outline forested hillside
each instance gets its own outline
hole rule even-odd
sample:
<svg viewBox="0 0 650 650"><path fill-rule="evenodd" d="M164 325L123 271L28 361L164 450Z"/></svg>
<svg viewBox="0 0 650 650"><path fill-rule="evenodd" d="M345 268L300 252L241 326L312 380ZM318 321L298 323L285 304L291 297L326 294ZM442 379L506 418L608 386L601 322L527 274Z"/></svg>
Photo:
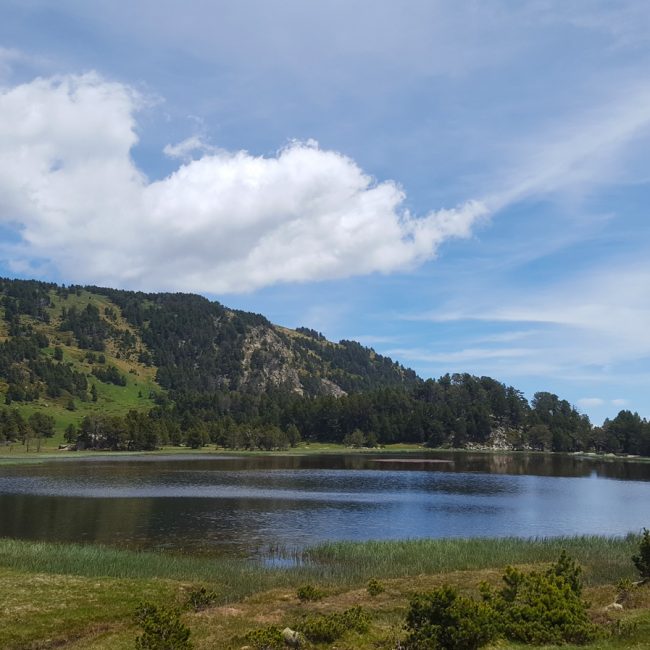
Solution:
<svg viewBox="0 0 650 650"><path fill-rule="evenodd" d="M394 442L424 443L431 446L482 447L568 451L592 450L650 455L650 424L626 410L596 429L567 402L550 393L538 392L530 404L520 392L491 378L456 375L423 381L412 371L352 341L328 342L320 333L306 328L291 330L273 325L264 316L235 310L197 295L134 292L94 287L63 287L48 283L0 279L2 318L0 322L0 393L5 405L0 411L0 441L38 444L42 438L65 432L65 441L79 448L152 449L164 444L183 444L196 447L211 443L234 448L282 448L304 439L368 446Z"/></svg>

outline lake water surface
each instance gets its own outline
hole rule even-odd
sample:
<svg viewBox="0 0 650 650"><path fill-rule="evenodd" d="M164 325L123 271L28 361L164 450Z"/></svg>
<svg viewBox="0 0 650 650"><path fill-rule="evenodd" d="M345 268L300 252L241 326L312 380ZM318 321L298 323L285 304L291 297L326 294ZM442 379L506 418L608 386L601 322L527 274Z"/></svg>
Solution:
<svg viewBox="0 0 650 650"><path fill-rule="evenodd" d="M233 553L249 556L267 555L269 547L299 549L324 541L440 537L499 536L550 536L584 534L620 535L650 525L650 463L546 455L449 453L393 455L222 456L100 456L30 465L0 465L0 536L53 541L90 542L133 548L161 548L177 551Z"/></svg>

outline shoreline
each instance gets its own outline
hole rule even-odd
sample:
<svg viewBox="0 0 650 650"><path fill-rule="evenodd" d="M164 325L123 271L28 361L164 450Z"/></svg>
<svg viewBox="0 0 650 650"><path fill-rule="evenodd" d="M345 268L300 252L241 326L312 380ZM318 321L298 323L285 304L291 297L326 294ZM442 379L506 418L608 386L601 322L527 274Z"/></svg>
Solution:
<svg viewBox="0 0 650 650"><path fill-rule="evenodd" d="M240 450L208 446L198 449L184 447L168 446L151 451L132 451L92 450L74 451L50 447L46 447L39 451L25 451L17 444L18 450L0 447L0 466L10 464L35 464L57 460L85 460L89 458L126 458L141 457L145 458L178 456L208 458L217 456L236 457L281 457L310 456L331 454L360 455L409 454L415 453L424 454L465 454L470 455L563 457L589 460L646 463L650 463L650 457L608 453L586 452L560 452L525 450L446 448L431 448L421 445L400 443L374 448L358 448L348 447L338 443L302 443L297 447L284 450Z"/></svg>

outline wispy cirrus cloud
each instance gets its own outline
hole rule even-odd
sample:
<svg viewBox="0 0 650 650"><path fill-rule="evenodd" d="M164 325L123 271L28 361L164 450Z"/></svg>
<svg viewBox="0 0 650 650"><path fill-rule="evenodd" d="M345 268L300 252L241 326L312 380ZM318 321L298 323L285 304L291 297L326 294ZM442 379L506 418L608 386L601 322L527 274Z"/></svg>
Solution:
<svg viewBox="0 0 650 650"><path fill-rule="evenodd" d="M603 406L607 402L603 398L595 397L586 397L578 400L577 405L582 408L590 408Z"/></svg>
<svg viewBox="0 0 650 650"><path fill-rule="evenodd" d="M425 349L399 348L390 349L388 353L393 356L422 363L432 363L450 364L499 359L520 359L530 355L532 349L522 348L511 348L468 348L450 352L432 352Z"/></svg>
<svg viewBox="0 0 650 650"><path fill-rule="evenodd" d="M625 168L625 158L631 151L646 145L650 134L650 83L634 81L616 86L614 93L601 99L600 105L579 111L565 118L561 124L531 138L523 138L517 142L512 167L506 165L493 181L499 187L482 199L494 212L525 199L547 196L558 192L583 193L603 183L614 184L627 181L637 173Z"/></svg>
<svg viewBox="0 0 650 650"><path fill-rule="evenodd" d="M628 400L620 398L614 399L610 399L598 397L585 397L577 400L576 405L582 409L589 409L613 406L619 408L623 408L628 404Z"/></svg>
<svg viewBox="0 0 650 650"><path fill-rule="evenodd" d="M460 292L455 299L436 310L406 316L420 322L430 322L439 327L469 327L464 345L452 350L439 350L438 346L398 351L412 361L438 368L445 363L448 369L507 377L560 378L583 386L607 383L630 387L647 381L647 365L650 360L650 341L647 334L650 329L650 267L645 259L636 259L625 264L607 266L570 279L563 279L536 291L503 287L498 292L487 295L479 290ZM579 404L585 408L627 405L626 399L596 403L597 397L580 397ZM487 328L497 330L492 337L475 333ZM482 346L471 345L472 340L483 342Z"/></svg>

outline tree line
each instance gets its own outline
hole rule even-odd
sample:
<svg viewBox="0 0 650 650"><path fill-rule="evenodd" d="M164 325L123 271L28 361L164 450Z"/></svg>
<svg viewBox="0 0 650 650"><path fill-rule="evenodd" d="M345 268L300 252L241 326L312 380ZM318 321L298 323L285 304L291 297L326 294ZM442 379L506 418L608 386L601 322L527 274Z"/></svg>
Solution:
<svg viewBox="0 0 650 650"><path fill-rule="evenodd" d="M521 393L490 378L467 375L446 375L437 380L428 380L414 389L390 388L336 398L329 396L307 398L278 391L257 396L234 392L160 394L156 398L156 406L147 414L132 411L125 417L96 415L86 418L77 429L68 432L67 440L81 448L108 449L154 449L162 445L184 445L195 448L210 444L233 449L286 449L302 440L341 443L359 448L401 442L424 444L432 448L497 448L520 450L571 452L607 452L650 455L650 423L635 413L623 411L600 427L592 427L587 416L581 414L567 402L550 393L539 392L529 404Z"/></svg>
<svg viewBox="0 0 650 650"><path fill-rule="evenodd" d="M27 451L30 451L30 446L35 445L37 449L40 449L40 445L43 438L49 438L54 435L55 419L51 416L37 411L31 414L28 418L24 418L22 414L15 408L11 409L2 407L0 410L0 444L6 445L15 442L19 442L26 446Z"/></svg>

